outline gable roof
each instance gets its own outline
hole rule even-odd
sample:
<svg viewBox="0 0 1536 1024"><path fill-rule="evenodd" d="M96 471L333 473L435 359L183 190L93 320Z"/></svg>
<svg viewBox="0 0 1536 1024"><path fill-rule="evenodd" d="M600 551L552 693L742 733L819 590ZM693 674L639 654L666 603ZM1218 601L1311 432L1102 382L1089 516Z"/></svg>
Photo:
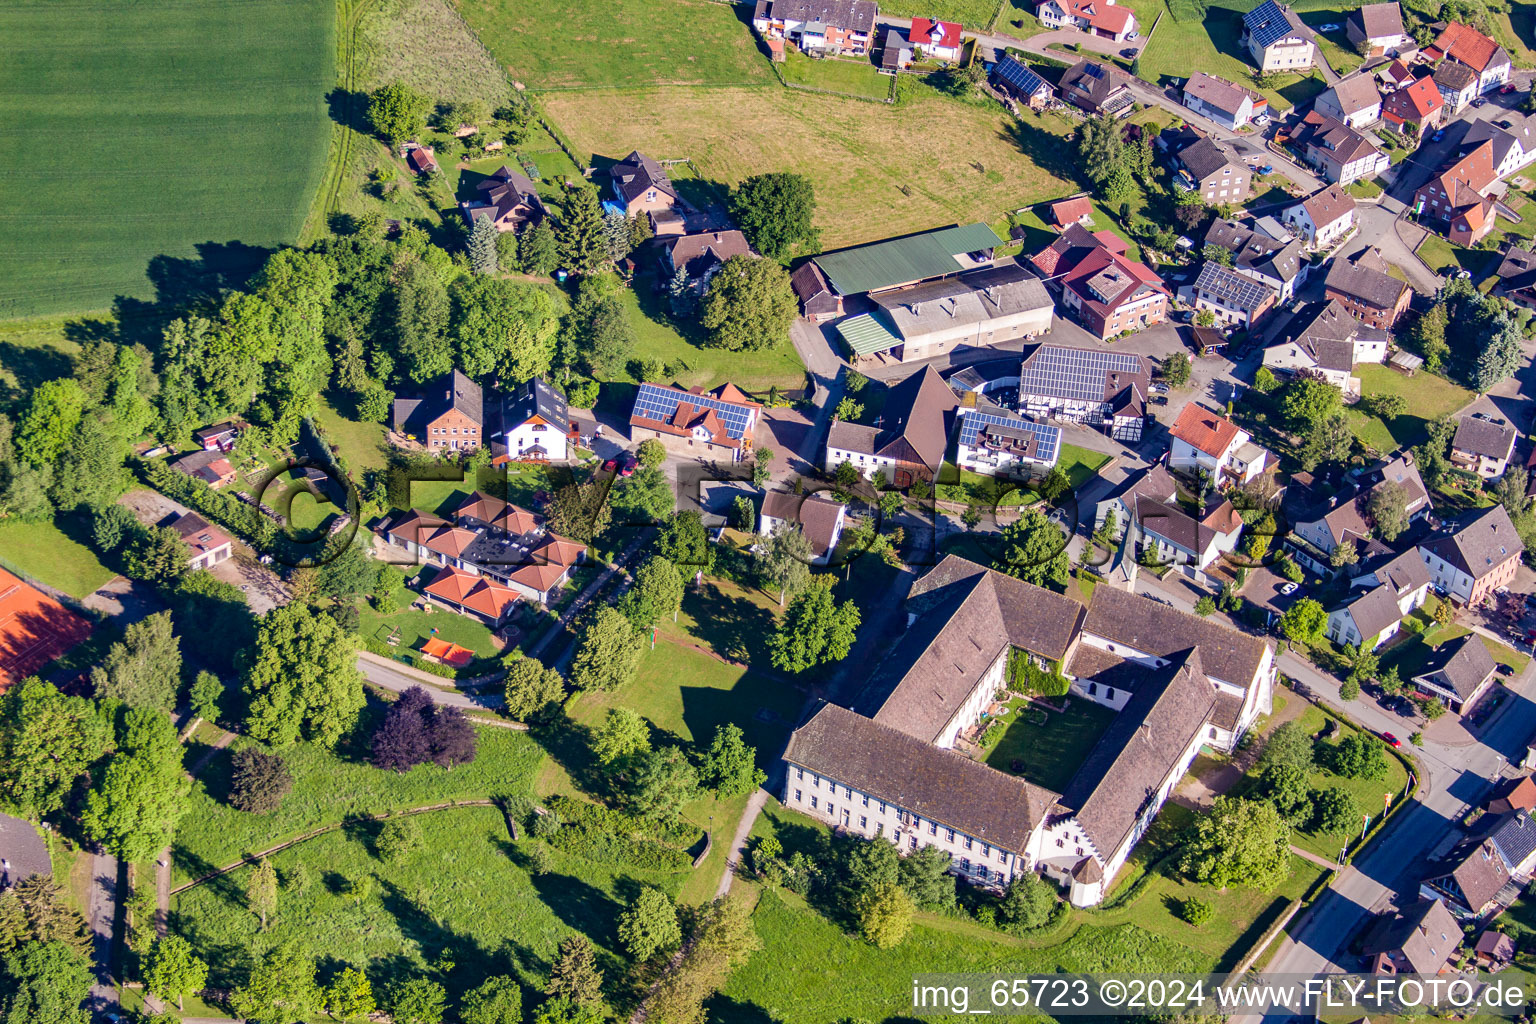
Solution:
<svg viewBox="0 0 1536 1024"><path fill-rule="evenodd" d="M1332 261L1325 279L1325 287L1343 294L1366 306L1380 310L1392 310L1409 288L1408 284L1399 280L1361 260L1350 261L1337 256Z"/></svg>
<svg viewBox="0 0 1536 1024"><path fill-rule="evenodd" d="M1057 259L1056 265L1061 287L1070 290L1090 309L1105 317L1121 306L1135 299L1148 290L1168 295L1168 287L1152 269L1125 256L1123 246L1110 247L1097 235L1091 235L1095 244L1090 248L1073 245ZM1063 239L1067 238L1070 232L1063 232Z"/></svg>
<svg viewBox="0 0 1536 1024"><path fill-rule="evenodd" d="M1198 180L1202 180L1238 162L1225 147L1209 137L1203 137L1178 151L1176 160Z"/></svg>
<svg viewBox="0 0 1536 1024"><path fill-rule="evenodd" d="M1104 859L1108 860L1133 832L1142 814L1158 804L1158 789L1194 739L1203 732L1216 703L1216 690L1201 668L1201 653L1195 649L1176 652L1169 665L1153 671L1134 689L1127 704L1110 723L1060 799Z"/></svg>
<svg viewBox="0 0 1536 1024"><path fill-rule="evenodd" d="M1512 810L1520 810L1529 812L1536 808L1536 778L1528 774L1516 780L1511 780L1502 784L1487 805L1490 813L1502 813Z"/></svg>
<svg viewBox="0 0 1536 1024"><path fill-rule="evenodd" d="M799 22L814 23L866 33L873 31L877 8L875 0L758 0L753 18Z"/></svg>
<svg viewBox="0 0 1536 1024"><path fill-rule="evenodd" d="M1331 184L1319 190L1299 203L1317 228L1321 229L1348 215L1352 214L1356 207L1355 200L1336 184Z"/></svg>
<svg viewBox="0 0 1536 1024"><path fill-rule="evenodd" d="M1456 22L1448 22L1426 52L1433 59L1438 59L1442 55L1467 66L1480 73L1496 67L1510 63L1507 53L1495 42L1472 27Z"/></svg>
<svg viewBox="0 0 1536 1024"><path fill-rule="evenodd" d="M1331 609L1329 613L1346 612L1353 621L1362 640L1376 636L1402 618L1395 589L1385 584L1359 593Z"/></svg>
<svg viewBox="0 0 1536 1024"><path fill-rule="evenodd" d="M483 393L481 387L459 370L455 369L423 386L422 396L418 403L406 408L397 399L396 408L397 426L403 426L407 418L417 425L424 426L438 419L450 411L457 411L479 425L484 423Z"/></svg>
<svg viewBox="0 0 1536 1024"><path fill-rule="evenodd" d="M1233 421L1192 401L1185 406L1170 432L1172 436L1213 457L1221 459L1242 431Z"/></svg>
<svg viewBox="0 0 1536 1024"><path fill-rule="evenodd" d="M1085 20L1094 28L1117 34L1128 27L1134 16L1133 12L1125 6L1112 3L1107 0L1052 0L1073 18Z"/></svg>
<svg viewBox="0 0 1536 1024"><path fill-rule="evenodd" d="M835 539L839 518L845 514L846 506L819 495L803 495L777 491L768 491L762 495L761 515L799 524L804 535L810 543L812 552L817 558L828 553Z"/></svg>
<svg viewBox="0 0 1536 1024"><path fill-rule="evenodd" d="M1444 91L1448 90L1453 93L1460 93L1475 86L1478 78L1477 72L1468 66L1454 62L1442 62L1432 74L1432 81Z"/></svg>
<svg viewBox="0 0 1536 1024"><path fill-rule="evenodd" d="M196 513L187 513L178 517L170 526L190 548L195 557L232 544L231 539Z"/></svg>
<svg viewBox="0 0 1536 1024"><path fill-rule="evenodd" d="M819 255L813 260L839 294L847 296L948 275L974 268L975 262L957 259L970 253L989 252L1004 242L988 224L974 223L968 225L948 227Z"/></svg>
<svg viewBox="0 0 1536 1024"><path fill-rule="evenodd" d="M1011 54L1005 54L993 67L991 72L994 78L1020 96L1032 97L1043 90L1049 93L1054 93L1054 88L1024 62Z"/></svg>
<svg viewBox="0 0 1536 1024"><path fill-rule="evenodd" d="M737 255L752 255L752 251L743 233L738 230L724 230L666 237L661 243L667 250L673 267L683 269L688 277L696 279L702 277L712 268Z"/></svg>
<svg viewBox="0 0 1536 1024"><path fill-rule="evenodd" d="M1493 900L1510 880L1509 871L1496 846L1486 838L1470 838L1454 846L1427 881L1460 897L1463 905L1474 913L1478 913ZM1458 942L1461 936L1459 925L1452 935Z"/></svg>
<svg viewBox="0 0 1536 1024"><path fill-rule="evenodd" d="M509 430L527 423L535 418L540 419L562 434L568 433L571 426L566 397L541 377L535 377L521 384L506 398L503 416L504 430Z"/></svg>
<svg viewBox="0 0 1536 1024"><path fill-rule="evenodd" d="M1208 229L1204 241L1208 244L1219 245L1234 253L1234 266L1240 271L1247 271L1274 280L1285 282L1292 281L1300 274L1305 250L1299 240L1280 241L1235 221L1216 218Z"/></svg>
<svg viewBox="0 0 1536 1024"><path fill-rule="evenodd" d="M1071 401L1115 403L1125 400L1144 405L1150 382L1150 368L1145 358L1133 353L1102 349L1043 344L1031 350L1020 363L1020 396L1037 395Z"/></svg>
<svg viewBox="0 0 1536 1024"><path fill-rule="evenodd" d="M1380 155L1380 151L1366 136L1338 120L1313 110L1304 117L1296 141L1316 156L1320 153L1330 158L1341 166Z"/></svg>
<svg viewBox="0 0 1536 1024"><path fill-rule="evenodd" d="M1053 309L1054 304L1044 283L1017 264L996 267L870 295L883 316L901 338L910 339L935 331L945 331L959 326L979 324L1031 310Z"/></svg>
<svg viewBox="0 0 1536 1024"><path fill-rule="evenodd" d="M1267 107L1267 100L1255 92L1222 78L1198 70L1190 76L1183 87L1185 97L1194 96L1203 103L1233 116L1239 112L1245 99L1250 101L1255 110Z"/></svg>
<svg viewBox="0 0 1536 1024"><path fill-rule="evenodd" d="M950 48L960 47L963 27L957 23L933 20L925 17L916 17L912 19L908 33L908 41L914 45L931 45Z"/></svg>
<svg viewBox="0 0 1536 1024"><path fill-rule="evenodd" d="M727 382L707 393L700 387L685 390L675 385L642 383L637 391L630 417L631 425L679 436L688 436L700 426L707 431L711 443L729 447L741 447L750 429L755 429L755 416L761 406L749 400L733 385Z"/></svg>
<svg viewBox="0 0 1536 1024"><path fill-rule="evenodd" d="M788 762L876 797L899 808L1013 852L1021 851L1055 804L1056 794L1014 776L997 771L957 752L935 746L836 705L824 704L791 735L784 757Z"/></svg>
<svg viewBox="0 0 1536 1024"><path fill-rule="evenodd" d="M1289 7L1283 6L1272 0L1265 1L1243 16L1244 29L1254 44L1266 49L1270 46L1287 39L1298 38L1307 41L1311 41L1311 33Z"/></svg>
<svg viewBox="0 0 1536 1024"><path fill-rule="evenodd" d="M826 277L818 265L813 261L806 261L791 274L791 285L807 314L814 314L835 312L839 307L839 301Z"/></svg>
<svg viewBox="0 0 1536 1024"><path fill-rule="evenodd" d="M1451 443L1452 449L1499 460L1507 460L1511 455L1517 434L1514 427L1502 420L1490 419L1480 414L1473 414L1461 418Z"/></svg>
<svg viewBox="0 0 1536 1024"><path fill-rule="evenodd" d="M1081 60L1063 73L1058 88L1064 97L1069 88L1085 97L1094 108L1102 108L1118 95L1126 103L1132 102L1127 77L1110 64L1089 60ZM1113 106L1117 109L1123 104L1116 102Z"/></svg>
<svg viewBox="0 0 1536 1024"><path fill-rule="evenodd" d="M1262 639L1139 596L1107 586L1095 588L1083 626L1084 631L1153 656L1170 659L1178 652L1194 647L1199 649L1202 668L1207 675L1237 686L1247 686L1256 675L1268 649L1267 643Z"/></svg>
<svg viewBox="0 0 1536 1024"><path fill-rule="evenodd" d="M1515 810L1501 815L1488 829L1485 834L1498 851L1506 866L1512 872L1521 869L1536 851L1536 821L1523 811Z"/></svg>
<svg viewBox="0 0 1536 1024"><path fill-rule="evenodd" d="M1400 596L1428 585L1431 579L1428 569L1416 548L1410 547L1400 553L1384 555L1366 566L1366 574L1373 574L1379 583L1390 587Z"/></svg>
<svg viewBox="0 0 1536 1024"><path fill-rule="evenodd" d="M1292 344L1302 349L1318 367L1347 373L1354 366L1355 341L1381 341L1387 338L1386 332L1366 325L1357 319L1335 298L1323 302L1310 304L1294 313L1271 348Z"/></svg>
<svg viewBox="0 0 1536 1024"><path fill-rule="evenodd" d="M1358 74L1341 80L1324 94L1331 95L1333 103L1346 115L1362 112L1378 105L1382 98L1374 76L1367 74Z"/></svg>
<svg viewBox="0 0 1536 1024"><path fill-rule="evenodd" d="M1432 77L1419 78L1386 95L1383 100L1383 113L1394 115L1400 120L1418 121L1444 106L1444 98Z"/></svg>
<svg viewBox="0 0 1536 1024"><path fill-rule="evenodd" d="M1536 252L1512 246L1507 251L1496 272L1499 279L1497 286L1500 290L1514 291L1536 287Z"/></svg>
<svg viewBox="0 0 1536 1024"><path fill-rule="evenodd" d="M1469 698L1498 667L1479 635L1468 634L1447 642L1434 649L1414 680L1425 679L1453 692L1463 699Z"/></svg>
<svg viewBox="0 0 1536 1024"><path fill-rule="evenodd" d="M955 395L931 365L927 365L889 388L881 414L881 424L876 427L838 422L832 423L826 443L835 448L902 459L907 450L932 472L941 465L948 442L948 415L959 405Z"/></svg>
<svg viewBox="0 0 1536 1024"><path fill-rule="evenodd" d="M1461 926L1440 899L1421 899L1413 906L1393 917L1381 919L1368 933L1364 948L1367 955L1374 956L1380 953L1400 953L1404 961L1402 971L1434 976L1440 972L1461 944L1462 935Z"/></svg>
<svg viewBox="0 0 1536 1024"><path fill-rule="evenodd" d="M627 157L609 168L609 175L618 194L628 202L632 202L653 189L677 199L677 193L667 174L656 161L636 150Z"/></svg>
<svg viewBox="0 0 1536 1024"><path fill-rule="evenodd" d="M1091 198L1084 195L1052 203L1049 208L1052 217L1057 225L1062 227L1075 222L1079 222L1084 216L1091 216L1093 207Z"/></svg>
<svg viewBox="0 0 1536 1024"><path fill-rule="evenodd" d="M1366 38L1377 39L1405 35L1399 3L1393 2L1365 5L1350 13L1348 17L1359 25Z"/></svg>
<svg viewBox="0 0 1536 1024"><path fill-rule="evenodd" d="M1435 536L1422 543L1421 547L1476 580L1481 579L1510 559L1520 557L1524 550L1507 512L1501 504L1496 504L1468 518L1453 534Z"/></svg>
<svg viewBox="0 0 1536 1024"><path fill-rule="evenodd" d="M1197 293L1218 303L1224 308L1240 310L1251 316L1268 300L1273 300L1276 294L1274 290L1266 285L1214 261L1205 261L1194 286Z"/></svg>

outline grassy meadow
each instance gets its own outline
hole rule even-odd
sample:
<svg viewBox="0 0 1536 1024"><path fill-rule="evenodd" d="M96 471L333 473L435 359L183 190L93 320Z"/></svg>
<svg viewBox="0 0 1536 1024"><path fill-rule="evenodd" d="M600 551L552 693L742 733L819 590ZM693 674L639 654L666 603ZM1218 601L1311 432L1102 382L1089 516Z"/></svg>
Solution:
<svg viewBox="0 0 1536 1024"><path fill-rule="evenodd" d="M8 185L0 196L0 319L107 307L118 295L146 299L185 287L185 279L250 270L269 246L296 239L324 167L329 129L325 95L333 85L333 0L213 0L193 5L156 0L130 4L90 0L63 6L41 0L15 0L0 7L0 37L11 42L0 75L0 92L7 96L0 173Z"/></svg>

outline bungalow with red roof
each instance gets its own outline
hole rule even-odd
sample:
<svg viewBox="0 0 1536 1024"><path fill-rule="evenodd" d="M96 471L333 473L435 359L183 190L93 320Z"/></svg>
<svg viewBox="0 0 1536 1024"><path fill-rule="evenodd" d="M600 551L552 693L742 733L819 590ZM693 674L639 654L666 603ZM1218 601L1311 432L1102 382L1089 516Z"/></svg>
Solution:
<svg viewBox="0 0 1536 1024"><path fill-rule="evenodd" d="M1037 15L1043 24L1052 29L1072 28L1117 42L1123 41L1137 30L1137 22L1133 11L1126 7L1116 5L1115 0L1042 0L1037 7Z"/></svg>
<svg viewBox="0 0 1536 1024"><path fill-rule="evenodd" d="M1432 76L1413 80L1407 85L1385 95L1382 102L1382 117L1388 126L1404 134L1415 132L1422 134L1436 127L1442 120L1445 104L1444 99Z"/></svg>
<svg viewBox="0 0 1536 1024"><path fill-rule="evenodd" d="M642 383L637 391L630 419L633 439L639 440L643 431L653 431L656 438L673 437L686 439L689 445L699 443L729 449L739 458L741 452L752 447L756 428L763 406L752 401L733 384L725 383L707 393L701 386L686 390L678 386Z"/></svg>
<svg viewBox="0 0 1536 1024"><path fill-rule="evenodd" d="M1493 162L1493 149L1491 141L1484 141L1452 162L1419 188L1415 194L1414 212L1420 222L1440 232L1456 244L1471 247L1488 234L1494 224L1494 199L1488 192L1498 177Z"/></svg>
<svg viewBox="0 0 1536 1024"><path fill-rule="evenodd" d="M1050 205L1049 210L1052 225L1061 230L1074 223L1091 228L1093 221L1092 217L1093 207L1091 198L1084 195L1056 202Z"/></svg>
<svg viewBox="0 0 1536 1024"><path fill-rule="evenodd" d="M515 609L520 596L511 589L481 576L452 567L445 567L438 572L422 591L428 600L443 604L464 615L479 619L492 628L498 628Z"/></svg>
<svg viewBox="0 0 1536 1024"><path fill-rule="evenodd" d="M416 174L437 173L440 169L435 157L434 147L424 147L413 140L403 144L400 151L401 158L405 160L410 169Z"/></svg>
<svg viewBox="0 0 1536 1024"><path fill-rule="evenodd" d="M169 525L190 548L188 568L193 571L209 568L233 556L232 541L228 536L195 513L188 513L181 516Z"/></svg>
<svg viewBox="0 0 1536 1024"><path fill-rule="evenodd" d="M1050 247L1033 257L1032 261L1061 293L1061 304L1087 330L1104 340L1166 320L1170 291L1160 277L1146 265L1126 258L1124 242L1104 231L1094 235L1077 224L1070 224Z"/></svg>
<svg viewBox="0 0 1536 1024"><path fill-rule="evenodd" d="M962 51L962 26L957 23L932 20L924 17L916 17L912 21L906 37L914 50L932 59L950 61L959 59Z"/></svg>
<svg viewBox="0 0 1536 1024"><path fill-rule="evenodd" d="M1485 94L1508 83L1511 67L1511 61L1506 51L1494 41L1471 27L1457 22L1449 22L1441 31L1432 44L1423 51L1423 55L1432 62L1450 60L1469 67L1477 76L1477 94Z"/></svg>
<svg viewBox="0 0 1536 1024"><path fill-rule="evenodd" d="M166 464L176 471L201 480L214 490L233 482L237 476L236 471L227 457L220 450L215 449L188 453L169 460Z"/></svg>

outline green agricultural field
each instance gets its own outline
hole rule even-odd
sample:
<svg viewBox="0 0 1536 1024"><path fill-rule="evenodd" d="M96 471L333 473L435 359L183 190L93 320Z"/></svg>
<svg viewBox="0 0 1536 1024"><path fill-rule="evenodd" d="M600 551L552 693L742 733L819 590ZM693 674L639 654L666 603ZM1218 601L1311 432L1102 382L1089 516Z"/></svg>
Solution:
<svg viewBox="0 0 1536 1024"><path fill-rule="evenodd" d="M999 9L1009 5L1009 0L887 0L880 8L880 13L897 17L923 17L944 21L958 21L967 28L981 30L990 26Z"/></svg>
<svg viewBox="0 0 1536 1024"><path fill-rule="evenodd" d="M215 0L191 5L162 0L125 4L108 0L86 0L63 7L45 0L13 0L0 8L0 36L10 43L0 75L0 94L6 95L6 145L0 155L0 176L8 183L0 198L0 318L104 308L118 296L148 299L187 288L189 278L205 287L223 274L243 274L258 265L265 247L295 240L325 165L329 129L325 96L334 84L333 1L324 0Z"/></svg>
<svg viewBox="0 0 1536 1024"><path fill-rule="evenodd" d="M883 101L891 94L892 78L882 74L866 59L813 59L793 51L780 69L786 83L823 91L842 93Z"/></svg>
<svg viewBox="0 0 1536 1024"><path fill-rule="evenodd" d="M558 4L529 0L458 0L457 6L467 22L514 79L541 91L660 85L766 85L774 81L750 27L749 9L701 0L612 0L603 4L589 0Z"/></svg>
<svg viewBox="0 0 1536 1024"><path fill-rule="evenodd" d="M1407 402L1407 411L1388 423L1366 411L1361 402L1345 410L1352 428L1362 441L1385 454L1400 447L1417 445L1423 441L1428 423L1465 406L1473 400L1474 394L1442 377L1423 371L1409 377L1383 364L1367 364L1356 368L1364 396L1383 394L1401 395Z"/></svg>
<svg viewBox="0 0 1536 1024"><path fill-rule="evenodd" d="M372 976L386 963L395 974L423 972L445 952L455 964L444 985L453 993L473 986L489 974L512 973L531 989L541 991L560 940L579 930L601 948L622 956L616 933L618 915L638 884L650 884L676 894L682 874L596 863L560 850L551 850L551 871L532 875L527 866L526 841L511 842L505 817L498 808L456 808L417 816L423 846L391 863L380 860L372 845L376 830L372 825L330 833L275 855L272 861L283 881L276 914L265 935L242 899L249 868L180 894L173 902L172 927L192 940L213 967L210 984L227 988L244 957L209 954L248 950L253 943L293 941L311 955L364 968Z"/></svg>
<svg viewBox="0 0 1536 1024"><path fill-rule="evenodd" d="M1189 20L1179 21L1165 14L1141 56L1141 75L1149 81L1162 87L1186 79L1193 70L1201 70L1250 87L1254 68L1246 48L1240 45L1241 13L1258 6L1258 0L1227 0L1219 5L1212 3L1203 21ZM1259 90L1269 101L1273 110L1284 111L1311 99L1326 88L1320 72L1306 77L1290 74L1278 76L1276 88Z"/></svg>
<svg viewBox="0 0 1536 1024"><path fill-rule="evenodd" d="M727 186L767 169L805 174L815 185L818 207L815 222L826 250L956 223L995 222L1005 212L1074 192L1075 158L1069 136L1075 124L1057 115L1013 117L999 107L958 102L917 83L898 106L787 89L682 89L564 92L545 97L544 108L580 153L612 159L637 148L659 159L689 158L700 177Z"/></svg>
<svg viewBox="0 0 1536 1024"><path fill-rule="evenodd" d="M294 778L294 787L278 810L264 815L234 810L226 801L229 782L229 751L221 752L199 776L186 813L179 826L173 850L174 873L178 884L305 832L351 818L448 801L505 797L516 802L532 796L532 780L543 755L537 745L522 733L491 727L478 729L478 756L474 762L447 770L429 764L402 774L374 768L366 762L368 740L381 709L372 702L351 744L336 752L305 742L281 752Z"/></svg>

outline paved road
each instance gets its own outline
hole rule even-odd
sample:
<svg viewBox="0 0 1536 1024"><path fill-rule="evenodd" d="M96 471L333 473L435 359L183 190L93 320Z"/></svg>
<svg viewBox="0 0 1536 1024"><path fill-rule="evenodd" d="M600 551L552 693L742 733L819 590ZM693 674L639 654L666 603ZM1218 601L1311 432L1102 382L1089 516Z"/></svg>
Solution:
<svg viewBox="0 0 1536 1024"><path fill-rule="evenodd" d="M368 651L358 651L357 665L367 683L399 693L418 685L427 691L434 702L471 711L495 710L504 702L500 696L484 695L471 695L457 689L449 689L451 681L421 671Z"/></svg>
<svg viewBox="0 0 1536 1024"><path fill-rule="evenodd" d="M121 1010L111 970L111 961L116 922L120 911L121 867L116 857L104 853L93 856L92 879L87 908L87 920L93 936L93 951L95 980L91 988L87 1007L97 1019L104 1019L110 1014L119 1014Z"/></svg>

